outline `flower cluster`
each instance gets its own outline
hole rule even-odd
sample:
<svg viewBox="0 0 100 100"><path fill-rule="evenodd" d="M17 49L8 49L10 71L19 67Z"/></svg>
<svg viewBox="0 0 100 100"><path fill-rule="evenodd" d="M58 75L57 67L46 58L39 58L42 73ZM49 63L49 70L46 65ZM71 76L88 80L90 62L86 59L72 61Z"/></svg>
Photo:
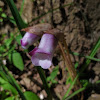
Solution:
<svg viewBox="0 0 100 100"><path fill-rule="evenodd" d="M53 32L54 31L51 26L51 25L46 23L44 24L35 25L34 27L30 27L23 30L27 32L26 33L22 39L21 40L21 46L25 49L26 49L35 42L41 38L39 46L35 48L30 52L29 53L30 57L31 55L31 60L34 65L36 66L40 66L44 69L45 69L49 68L52 64L52 60L55 49L57 45L58 41L54 34L49 32ZM41 37L42 35L42 39Z"/></svg>

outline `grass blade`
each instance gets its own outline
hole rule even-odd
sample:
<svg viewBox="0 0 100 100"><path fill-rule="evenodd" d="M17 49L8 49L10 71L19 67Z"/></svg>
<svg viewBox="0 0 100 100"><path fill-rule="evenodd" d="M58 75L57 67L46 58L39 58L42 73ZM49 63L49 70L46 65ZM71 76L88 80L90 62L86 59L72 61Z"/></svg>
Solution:
<svg viewBox="0 0 100 100"><path fill-rule="evenodd" d="M89 56L92 57L94 57L100 47L100 36L98 40L99 41L97 41L92 50ZM86 67L90 64L91 60L89 59L87 59L83 65L81 71L82 73L84 71Z"/></svg>
<svg viewBox="0 0 100 100"><path fill-rule="evenodd" d="M46 15L59 9L62 8L75 4L73 3L68 3L70 4L66 4L61 7L56 7L58 8L51 9L48 11L37 17L31 20L33 21L29 22L29 24L34 21L39 19Z"/></svg>
<svg viewBox="0 0 100 100"><path fill-rule="evenodd" d="M21 6L20 13L19 11L20 15L22 15L24 4L25 0L23 0Z"/></svg>
<svg viewBox="0 0 100 100"><path fill-rule="evenodd" d="M64 100L69 100L70 99L74 96L83 91L87 88L86 87L82 87L84 88L81 88L70 95Z"/></svg>
<svg viewBox="0 0 100 100"><path fill-rule="evenodd" d="M7 74L5 74L7 78L9 83L13 86L15 87L19 94L22 99L22 100L26 100L26 99L22 91L21 90L20 86L19 86L14 78L9 72L7 68L8 67L3 66L2 68L3 70L1 71L5 71L3 72Z"/></svg>
<svg viewBox="0 0 100 100"><path fill-rule="evenodd" d="M20 31L22 28L24 28L28 25L26 24L25 24L20 15L15 5L13 0L6 0L6 1L9 6L13 16L16 21L16 23Z"/></svg>
<svg viewBox="0 0 100 100"><path fill-rule="evenodd" d="M85 58L95 61L98 61L99 63L100 59L95 58L90 56L85 56L85 55L74 52L70 52L70 54L82 57L86 57Z"/></svg>
<svg viewBox="0 0 100 100"><path fill-rule="evenodd" d="M72 83L64 96L62 100L66 100L65 99L68 95L71 90L76 82L78 78L78 74Z"/></svg>
<svg viewBox="0 0 100 100"><path fill-rule="evenodd" d="M86 86L82 88L80 88L80 89L76 91L72 94L68 96L67 97L65 100L69 100L74 96L88 88L92 86L93 87L98 84L100 84L100 80L97 80L99 81L95 81L97 82L93 84L90 83Z"/></svg>

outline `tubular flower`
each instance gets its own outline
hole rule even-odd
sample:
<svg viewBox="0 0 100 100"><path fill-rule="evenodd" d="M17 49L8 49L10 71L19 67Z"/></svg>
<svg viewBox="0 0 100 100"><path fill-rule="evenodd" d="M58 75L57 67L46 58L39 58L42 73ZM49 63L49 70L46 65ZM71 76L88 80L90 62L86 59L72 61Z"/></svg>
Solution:
<svg viewBox="0 0 100 100"><path fill-rule="evenodd" d="M26 32L24 36L21 40L21 46L25 49L27 49L29 46L33 44L33 42L36 42L39 38L40 37L32 33Z"/></svg>
<svg viewBox="0 0 100 100"><path fill-rule="evenodd" d="M31 60L34 65L36 66L40 66L44 69L45 69L49 68L52 64L52 60L53 54L57 45L57 41L58 42L54 35L50 34L47 34L47 33L43 35L40 42L39 46L32 50L32 51L28 54L32 56Z"/></svg>

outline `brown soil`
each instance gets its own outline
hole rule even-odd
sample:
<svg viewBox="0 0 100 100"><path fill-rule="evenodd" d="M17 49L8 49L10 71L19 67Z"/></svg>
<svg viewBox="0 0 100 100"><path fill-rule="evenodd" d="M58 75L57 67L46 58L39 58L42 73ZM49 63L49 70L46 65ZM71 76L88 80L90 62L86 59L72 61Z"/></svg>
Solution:
<svg viewBox="0 0 100 100"><path fill-rule="evenodd" d="M52 24L52 26L59 29L63 31L64 35L69 48L71 51L81 53L85 55L89 55L91 49L96 42L97 40L100 36L100 0L75 0L75 3L74 0L33 0L25 0L25 2L22 16L25 21L25 22L30 23L30 26L38 23L45 22ZM30 60L28 57L26 58L24 53L22 53L25 62L25 68L23 72L21 72L14 68L12 70L10 66L8 66L11 71L18 82L22 87L23 91L28 90L36 93L40 96L42 93L45 99L47 95L43 87L42 82L37 71L33 65L32 65ZM65 84L67 77L66 77L68 73L65 69L65 66L62 57L61 58L59 47L58 47L54 56L54 65L59 65L59 67L60 73L59 71L58 76L56 79L58 82L58 84L52 87L53 95L54 93L55 100L59 100L57 96L61 99L64 95L68 89L69 85L65 85ZM98 62L92 61L91 63L85 72L86 77L82 77L83 79L87 79L91 82L93 83L100 79L100 63ZM92 87L87 90L84 93L84 100L100 100L100 87L99 89L97 85L96 87ZM10 32L15 32L17 28L13 25L7 20L5 20L4 23L0 23L0 33L7 33L8 36ZM71 57L73 64L78 61L80 66L77 68L81 68L81 66L82 62L83 64L84 58L77 56L75 56L71 55ZM59 9L46 15L39 19L33 22L30 21L51 9L58 8L56 7L60 7ZM5 13L9 16L11 16L10 9L9 11L8 7L5 2L1 1L0 5L4 10ZM22 1L23 0L15 0L16 5L18 9L20 9ZM48 75L49 75L54 67L53 65L50 69L44 71ZM95 57L96 57L100 59L100 51L98 51ZM72 4L62 8L63 5L70 4L68 3L72 3ZM20 52L24 51L20 47Z"/></svg>

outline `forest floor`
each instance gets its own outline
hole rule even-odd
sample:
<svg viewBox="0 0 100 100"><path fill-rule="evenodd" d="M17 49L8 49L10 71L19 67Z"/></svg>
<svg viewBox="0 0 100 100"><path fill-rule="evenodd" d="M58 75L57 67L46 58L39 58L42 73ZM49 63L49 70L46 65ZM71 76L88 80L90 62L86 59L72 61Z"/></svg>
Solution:
<svg viewBox="0 0 100 100"><path fill-rule="evenodd" d="M30 26L33 25L44 22L50 23L52 26L61 30L62 30L65 36L66 42L68 45L70 51L79 53L80 54L89 55L90 52L93 46L96 42L100 36L100 0L76 0L75 4L73 1L75 0L33 0L25 0L22 15L22 17L27 24L28 22ZM28 56L23 53L23 49L21 47L16 47L16 49L18 48L22 55L24 60L25 66L24 71L20 71L16 68L11 68L13 67L8 61L8 67L10 71L11 71L15 78L22 87L23 91L28 90L37 93L39 96L42 95L46 98L46 93L43 87L42 82L37 71L31 62L31 61ZM62 56L61 57L60 51L58 46L54 55L53 62L54 65L47 70L45 70L46 75L49 76L52 71L53 68L58 65L59 67L59 73L58 73L56 78L57 84L52 86L51 89L53 92L54 96L56 99L54 100L60 100L56 97L62 98L66 92L69 87L69 83L67 86L66 83L65 85L68 74L68 72L66 71ZM100 62L92 61L90 65L88 67L84 72L84 76L80 77L80 79L85 79L89 80L89 82L93 83L100 79ZM84 100L100 100L100 87L98 84L96 87L92 87L87 89L84 93ZM4 20L4 22L0 23L0 34L7 33L8 37L10 32L15 32L16 30L16 26L12 24L9 20ZM77 61L79 64L78 69L80 69L84 61L84 57L74 56L76 55L71 55L71 59L74 65ZM12 16L10 10L7 8L9 8L5 2L1 1L0 2L0 7L2 7L7 15L8 16ZM58 8L56 7L60 7L60 8L56 10L45 15L37 20L36 19L33 23L32 19L33 19L52 9ZM20 9L22 1L23 0L14 0L18 9ZM100 50L99 50L96 55L95 57L99 59L100 59ZM64 7L61 6L68 4L70 4Z"/></svg>

